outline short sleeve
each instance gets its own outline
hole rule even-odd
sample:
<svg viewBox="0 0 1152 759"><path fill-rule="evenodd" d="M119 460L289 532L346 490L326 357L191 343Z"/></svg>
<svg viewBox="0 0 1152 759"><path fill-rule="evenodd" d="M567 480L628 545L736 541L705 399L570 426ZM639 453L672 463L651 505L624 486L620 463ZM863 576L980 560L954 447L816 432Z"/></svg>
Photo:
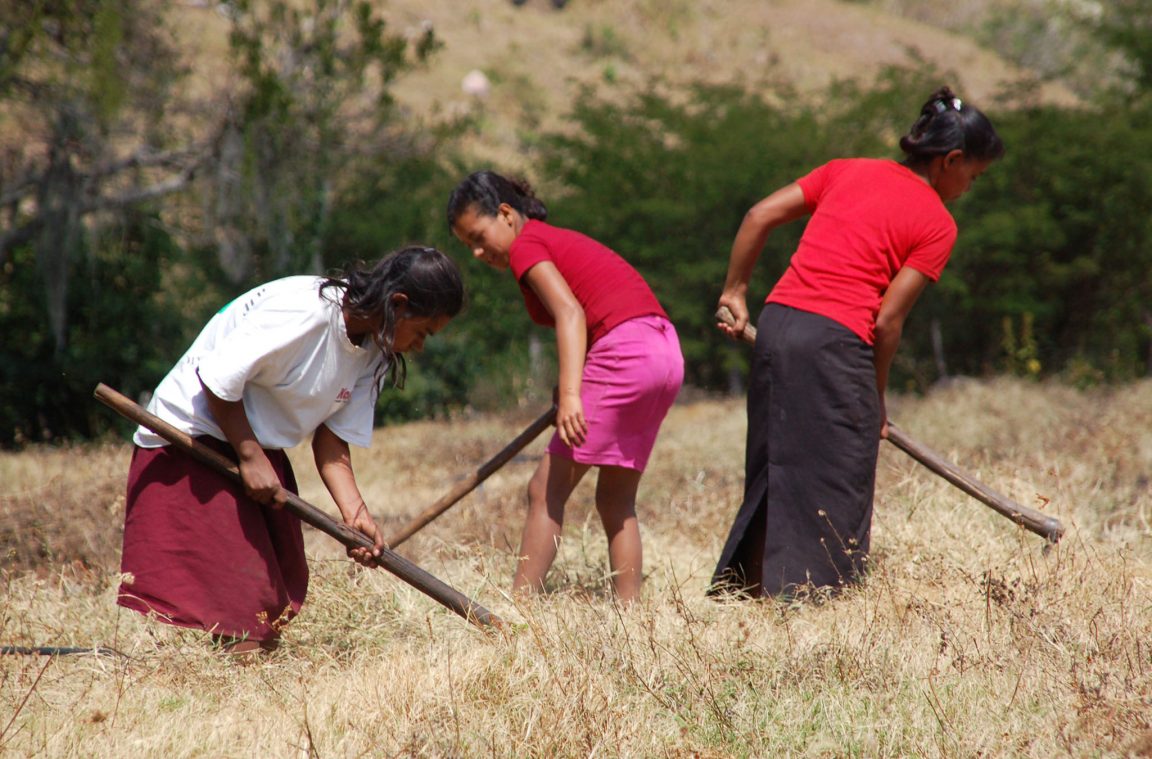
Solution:
<svg viewBox="0 0 1152 759"><path fill-rule="evenodd" d="M913 248L904 262L904 266L910 267L923 274L934 282L938 281L949 259L958 234L957 226L951 216L946 213L946 218L925 236L920 244Z"/></svg>
<svg viewBox="0 0 1152 759"><path fill-rule="evenodd" d="M517 281L521 280L524 275L539 262L553 260L546 243L535 234L532 229L533 222L529 221L519 237L514 241L510 251L509 265Z"/></svg>
<svg viewBox="0 0 1152 759"><path fill-rule="evenodd" d="M796 181L803 192L808 212L813 211L822 198L838 168L840 161L831 161L813 170Z"/></svg>

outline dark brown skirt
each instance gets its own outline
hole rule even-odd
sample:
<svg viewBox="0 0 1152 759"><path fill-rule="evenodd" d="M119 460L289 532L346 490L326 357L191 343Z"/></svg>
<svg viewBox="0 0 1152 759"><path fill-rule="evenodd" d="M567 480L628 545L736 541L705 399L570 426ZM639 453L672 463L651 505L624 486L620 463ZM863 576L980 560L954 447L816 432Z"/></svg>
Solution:
<svg viewBox="0 0 1152 759"><path fill-rule="evenodd" d="M220 635L261 641L277 639L280 628L299 612L307 591L308 573L300 521L294 514L252 501L238 485L170 446L151 449L135 448L129 473L121 571L130 575L120 586L118 604L178 626L198 628ZM285 452L269 449L268 456L285 488L296 493L297 485ZM197 440L236 460L230 446L209 436Z"/></svg>
<svg viewBox="0 0 1152 759"><path fill-rule="evenodd" d="M776 304L768 304L760 315L749 390L745 494L715 572L711 593L743 592L753 596L790 594L805 586L841 586L864 573L868 552L881 419L872 349L850 330L829 318Z"/></svg>

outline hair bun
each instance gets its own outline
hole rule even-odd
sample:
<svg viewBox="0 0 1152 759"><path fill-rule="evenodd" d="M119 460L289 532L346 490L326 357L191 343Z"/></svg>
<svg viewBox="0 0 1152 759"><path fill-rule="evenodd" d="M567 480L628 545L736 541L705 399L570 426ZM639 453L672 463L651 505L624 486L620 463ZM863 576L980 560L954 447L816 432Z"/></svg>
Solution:
<svg viewBox="0 0 1152 759"><path fill-rule="evenodd" d="M921 108L919 116L906 135L898 143L910 162L921 163L954 150L962 150L967 157L992 160L1000 157L1004 151L1003 145L991 124L979 110L963 102L949 86L943 86L934 92Z"/></svg>

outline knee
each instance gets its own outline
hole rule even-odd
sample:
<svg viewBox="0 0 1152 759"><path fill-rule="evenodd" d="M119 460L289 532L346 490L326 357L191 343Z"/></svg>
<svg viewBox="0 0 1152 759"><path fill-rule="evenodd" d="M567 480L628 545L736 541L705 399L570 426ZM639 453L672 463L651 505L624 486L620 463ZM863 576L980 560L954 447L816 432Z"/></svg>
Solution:
<svg viewBox="0 0 1152 759"><path fill-rule="evenodd" d="M636 520L635 503L615 501L603 502L598 500L596 505L598 513L605 528L610 533L614 533L620 530L631 520Z"/></svg>
<svg viewBox="0 0 1152 759"><path fill-rule="evenodd" d="M543 501L540 492L530 483L527 488L525 494L525 504L529 512L539 508Z"/></svg>
<svg viewBox="0 0 1152 759"><path fill-rule="evenodd" d="M533 477L529 482L526 491L527 506L529 510L537 510L546 508L548 491L546 479L538 477Z"/></svg>

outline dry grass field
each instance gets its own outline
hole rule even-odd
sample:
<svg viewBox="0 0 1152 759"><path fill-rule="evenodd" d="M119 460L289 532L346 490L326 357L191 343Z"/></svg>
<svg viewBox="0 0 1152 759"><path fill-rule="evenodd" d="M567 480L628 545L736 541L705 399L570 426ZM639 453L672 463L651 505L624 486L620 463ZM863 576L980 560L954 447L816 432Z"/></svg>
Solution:
<svg viewBox="0 0 1152 759"><path fill-rule="evenodd" d="M907 431L1014 499L1062 518L1069 531L1050 548L886 445L879 464L872 573L834 600L714 602L703 595L742 489L744 414L740 400L697 400L673 408L640 491L647 578L642 602L622 610L607 593L606 548L586 482L575 496L548 596L528 603L507 594L522 519L524 487L544 443L540 441L399 551L510 622L501 631L481 632L382 570L359 570L326 536L307 531L313 579L308 602L274 656L246 665L208 648L201 634L167 627L115 606L128 448L122 441L0 454L0 646L104 646L120 653L55 657L0 655L0 757L426 757L1152 756L1152 382L1081 392L1063 386L1002 379L960 382L922 397L893 398L890 411ZM790 82L810 93L841 77L873 75L882 65L924 59L957 76L956 86L981 104L1023 74L962 35L882 10L895 4L942 10L945 4L819 0L573 0L559 13L545 0L516 8L507 0L380 0L393 29L415 30L429 20L447 44L432 66L397 83L397 96L416 118L479 114L469 149L480 160L514 162L539 128L555 128L581 84L652 79ZM538 410L523 413L410 424L378 430L374 446L355 458L363 491L389 533L511 439ZM197 73L189 97L213 91L223 74L224 26L213 3L182 0L174 26ZM305 450L292 451L304 497L334 513ZM483 103L463 96L459 82L473 68L487 72L494 90ZM1068 103L1069 91L1050 83L1043 96Z"/></svg>
<svg viewBox="0 0 1152 759"><path fill-rule="evenodd" d="M482 633L382 570L359 570L325 536L308 532L314 578L307 606L272 657L246 666L208 649L200 635L154 623L114 605L127 447L120 443L0 455L1 644L10 645L108 646L124 655L0 656L0 755L62 757L620 756L624 757L905 756L1150 756L1152 743L1152 382L1087 392L1021 380L966 381L921 398L898 398L890 410L906 429L1011 498L1061 517L1069 531L1051 549L885 444L879 466L873 569L866 582L839 597L791 603L708 601L703 592L741 490L744 417L740 401L701 400L673 408L642 488L641 520L647 559L644 600L623 610L606 593L606 550L585 483L570 508L564 543L550 579L554 593L528 604L507 596L526 480L544 443L538 441L457 507L403 546L401 552L510 622L501 632ZM374 447L355 459L369 501L389 528L400 524L514 436L532 414L411 424L379 430ZM305 497L332 511L303 451L293 451Z"/></svg>

